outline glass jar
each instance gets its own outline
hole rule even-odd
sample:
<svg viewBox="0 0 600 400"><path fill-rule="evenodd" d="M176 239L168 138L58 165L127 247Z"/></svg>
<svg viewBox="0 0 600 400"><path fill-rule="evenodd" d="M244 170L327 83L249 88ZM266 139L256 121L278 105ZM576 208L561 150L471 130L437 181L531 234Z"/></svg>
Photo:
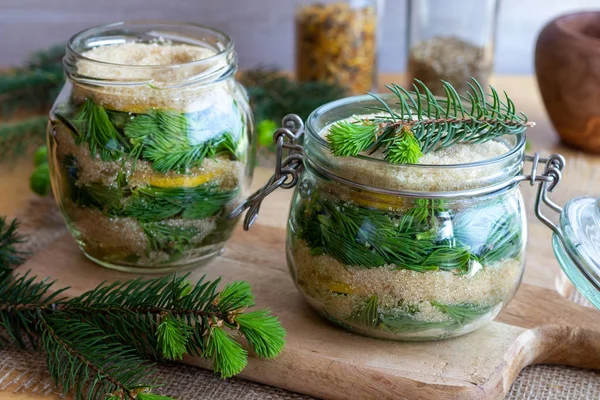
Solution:
<svg viewBox="0 0 600 400"><path fill-rule="evenodd" d="M296 34L296 69L297 79L302 82L319 81L335 83L348 90L348 94L362 94L376 87L377 62L378 13L382 9L381 0L298 0L295 14Z"/></svg>
<svg viewBox="0 0 600 400"><path fill-rule="evenodd" d="M315 309L329 319L353 331L373 337L413 340L439 339L467 333L493 320L515 293L523 272L526 229L523 201L517 183L492 192L486 190L478 195L471 195L472 191L486 188L510 179L521 171L525 141L523 136L508 136L500 139L510 150L502 157L464 165L393 165L378 159L364 157L353 159L333 158L320 132L333 122L350 117L366 107L375 107L377 102L367 96L334 103L316 110L307 122L304 149L306 156L305 169L293 198L289 221L287 249L290 271L298 289ZM389 105L394 103L393 97L388 97Z"/></svg>
<svg viewBox="0 0 600 400"><path fill-rule="evenodd" d="M527 235L526 215L519 185L522 181L540 185L536 199L536 216L555 231L554 248L561 265L577 286L596 306L600 307L600 269L597 243L600 236L600 212L596 201L588 198L571 200L564 211L547 198L558 182L566 160L558 154L545 159L524 155L526 139L523 133L501 135L486 143L499 148L469 163L393 164L371 156L334 157L323 135L331 124L359 115L382 104L369 96L357 96L325 104L311 113L305 128L299 117L289 114L274 135L278 150L276 171L265 187L255 193L231 214L237 216L248 209L243 228L248 229L256 219L262 199L277 188L295 188L287 226L286 254L291 275L298 290L312 307L323 316L348 330L372 337L405 340L433 340L463 335L491 322L515 294L523 273ZM543 204L561 213L560 226L555 225L540 211ZM396 95L382 95L383 102L397 113L401 113ZM526 161L531 163L531 174L523 173ZM543 172L537 170L543 162L545 166Z"/></svg>
<svg viewBox="0 0 600 400"><path fill-rule="evenodd" d="M409 27L408 31L407 82L412 83L415 78L424 82L435 95L446 95L441 83L442 79L453 85L460 94L469 88L466 83L472 78L477 79L485 88L493 66L495 39L499 0L459 0L450 2L442 0L409 0L408 13Z"/></svg>
<svg viewBox="0 0 600 400"><path fill-rule="evenodd" d="M48 133L49 158L53 191L71 232L86 256L104 266L120 270L142 272L161 272L200 265L220 253L236 222L226 217L243 195L251 179L255 149L251 115L245 90L236 82L237 57L230 37L214 29L197 25L155 21L118 23L89 29L74 36L68 43L64 64L67 81L51 111Z"/></svg>

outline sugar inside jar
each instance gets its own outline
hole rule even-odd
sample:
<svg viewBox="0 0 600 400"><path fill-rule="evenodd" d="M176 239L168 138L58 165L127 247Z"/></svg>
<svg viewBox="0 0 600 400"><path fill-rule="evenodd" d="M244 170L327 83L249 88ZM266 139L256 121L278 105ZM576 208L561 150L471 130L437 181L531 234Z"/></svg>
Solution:
<svg viewBox="0 0 600 400"><path fill-rule="evenodd" d="M251 117L245 91L235 80L236 58L230 37L210 28L186 24L130 22L89 29L73 37L69 43L64 63L68 80L53 108L48 132L53 190L71 232L87 256L108 267L126 270L157 272L196 266L220 253L236 222L227 218L229 212L243 194L252 173Z"/></svg>

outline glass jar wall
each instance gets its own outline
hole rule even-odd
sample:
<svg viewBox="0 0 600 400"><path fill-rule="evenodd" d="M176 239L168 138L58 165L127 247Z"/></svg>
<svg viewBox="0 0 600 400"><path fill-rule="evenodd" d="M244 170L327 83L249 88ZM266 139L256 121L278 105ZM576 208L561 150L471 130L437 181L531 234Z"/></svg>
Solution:
<svg viewBox="0 0 600 400"><path fill-rule="evenodd" d="M500 137L496 142L505 149L504 154L470 164L454 165L392 165L371 157L333 158L320 132L333 122L347 118L375 103L366 97L356 97L331 103L315 111L307 122L305 141L305 170L295 191L288 226L287 258L293 279L298 289L315 309L330 320L352 331L374 337L408 340L431 340L461 335L474 330L491 321L514 295L522 276L526 235L526 223L522 198L517 184L502 185L522 170L524 135Z"/></svg>
<svg viewBox="0 0 600 400"><path fill-rule="evenodd" d="M296 72L298 80L303 82L322 81L338 84L348 90L348 94L363 94L376 87L377 61L378 13L381 9L381 1L377 0L297 0L295 17L296 25Z"/></svg>
<svg viewBox="0 0 600 400"><path fill-rule="evenodd" d="M227 35L206 27L184 24L145 21L113 24L83 31L70 40L64 62L67 81L52 110L48 133L49 153L53 191L71 232L86 255L104 266L123 270L159 272L196 266L220 253L235 223L227 218L229 211L239 202L251 177L254 151L251 116L245 91L234 79L237 61L232 42Z"/></svg>
<svg viewBox="0 0 600 400"><path fill-rule="evenodd" d="M486 87L493 65L496 26L498 14L498 0L459 0L450 2L442 0L409 0L408 17L409 21L408 38L408 84L412 84L414 78L423 81L435 95L444 95L445 93L441 84L442 80L449 82L461 93L469 88L465 85L473 77Z"/></svg>

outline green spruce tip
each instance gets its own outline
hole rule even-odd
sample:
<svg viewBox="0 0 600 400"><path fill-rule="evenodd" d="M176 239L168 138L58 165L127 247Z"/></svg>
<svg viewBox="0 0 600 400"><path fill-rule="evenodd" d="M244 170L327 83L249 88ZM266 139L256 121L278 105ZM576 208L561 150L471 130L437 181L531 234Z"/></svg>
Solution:
<svg viewBox="0 0 600 400"><path fill-rule="evenodd" d="M0 340L0 347L12 342L26 348L25 338L29 338L29 345L47 352L50 375L64 392L73 394L77 400L86 398L97 399L109 398L122 399L169 399L149 392L158 385L150 376L153 370L147 359L160 361L180 359L184 354L201 355L214 361L214 370L226 378L240 372L247 363L247 353L229 332L238 331L244 335L258 356L268 358L276 356L282 349L285 332L278 321L265 310L246 312L255 303L248 282L233 282L218 291L219 280L211 281L201 278L195 285L184 277L170 276L148 279L138 279L102 285L70 300L63 297L64 289L54 290L55 282L37 279L27 274L14 276L0 273L0 326L6 333Z"/></svg>
<svg viewBox="0 0 600 400"><path fill-rule="evenodd" d="M83 144L88 144L92 156L99 154L103 161L117 160L125 155L130 149L130 144L120 133L113 124L105 108L96 104L92 98L88 98L81 107L75 119L75 124L78 128L76 134L76 143L80 145Z"/></svg>
<svg viewBox="0 0 600 400"><path fill-rule="evenodd" d="M49 167L48 163L45 163L35 168L30 177L30 189L38 195L43 197L49 194L51 187Z"/></svg>
<svg viewBox="0 0 600 400"><path fill-rule="evenodd" d="M118 160L125 157L135 160L142 158L152 163L152 168L161 173L172 171L182 172L201 165L204 159L224 155L236 160L240 156L237 141L231 133L224 132L216 137L198 144L191 144L188 135L196 128L189 115L167 110L152 110L145 114L138 114L131 117L125 113L106 110L102 105L96 103L93 98L88 98L80 108L72 124L76 129L76 143L87 144L92 155L99 154L103 161Z"/></svg>
<svg viewBox="0 0 600 400"><path fill-rule="evenodd" d="M424 154L461 143L481 143L506 135L522 133L527 128L533 125L523 113L517 113L513 102L505 92L503 101L494 87L490 86L491 95L487 96L481 85L474 79L467 84L471 89L461 96L448 82L442 82L446 95L443 99L436 98L422 81L415 80L412 93L395 84L385 86L397 97L397 106L393 109L379 95L369 94L382 105L366 109L379 114L373 117L333 123L326 137L333 154L340 157L356 156L362 153L372 154L380 149L384 149L384 158L389 162L395 164L416 164Z"/></svg>
<svg viewBox="0 0 600 400"><path fill-rule="evenodd" d="M400 214L389 211L357 206L345 202L331 200L322 196L314 195L306 209L298 215L300 229L299 237L305 240L315 255L324 253L353 268L375 268L387 265L396 265L397 269L407 269L419 272L442 270L460 274L466 274L473 263L488 264L517 256L522 250L522 228L518 216L506 209L501 201L495 202L481 210L464 210L459 213L449 210L441 200L417 199L413 207ZM451 240L439 240L439 219L442 214L452 216L454 236ZM481 217L482 212L488 216Z"/></svg>
<svg viewBox="0 0 600 400"><path fill-rule="evenodd" d="M164 173L172 170L183 172L193 167L200 166L205 158L214 158L219 155L227 155L235 160L238 156L238 145L233 135L227 132L199 144L190 144L188 136L195 128L191 120L184 114L168 111L155 110L147 114L138 115L123 128L123 132L132 146L131 153L134 158L143 158L151 162L155 170Z"/></svg>
<svg viewBox="0 0 600 400"><path fill-rule="evenodd" d="M42 146L38 148L34 154L34 166L38 167L39 166L45 163L48 163L48 151L47 146Z"/></svg>

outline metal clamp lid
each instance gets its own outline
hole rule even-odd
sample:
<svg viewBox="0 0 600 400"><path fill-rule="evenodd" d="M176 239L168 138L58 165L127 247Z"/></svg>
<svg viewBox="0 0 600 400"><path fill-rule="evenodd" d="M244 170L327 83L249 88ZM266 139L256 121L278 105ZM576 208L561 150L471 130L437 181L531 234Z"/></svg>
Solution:
<svg viewBox="0 0 600 400"><path fill-rule="evenodd" d="M276 147L276 154L275 173L262 188L258 190L232 211L228 218L232 219L236 218L248 209L243 225L244 230L248 230L257 219L261 204L264 198L280 187L284 189L289 189L294 187L298 181L299 175L304 170L303 157L303 147L299 144L304 132L304 125L302 119L293 113L285 116L282 122L282 127L276 130L273 137Z"/></svg>

